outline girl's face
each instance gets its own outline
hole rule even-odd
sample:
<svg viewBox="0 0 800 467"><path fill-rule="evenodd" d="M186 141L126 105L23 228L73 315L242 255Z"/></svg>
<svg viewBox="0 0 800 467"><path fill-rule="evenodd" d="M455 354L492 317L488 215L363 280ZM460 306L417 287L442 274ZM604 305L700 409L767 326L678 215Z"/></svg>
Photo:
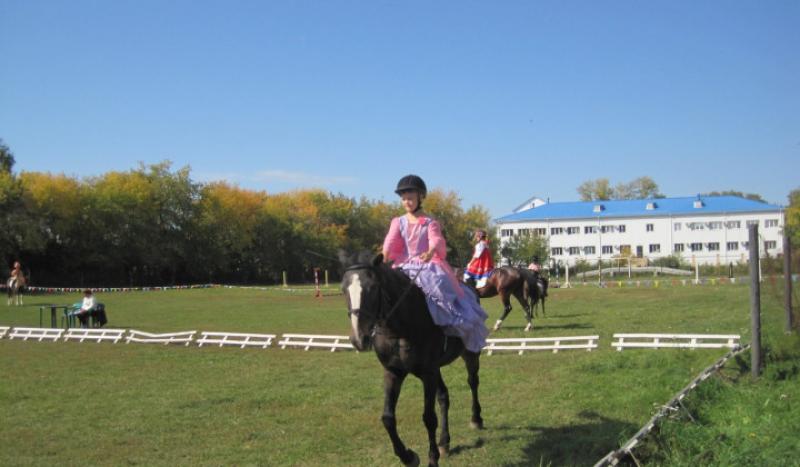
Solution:
<svg viewBox="0 0 800 467"><path fill-rule="evenodd" d="M403 207L407 213L412 213L416 210L419 205L419 201L420 197L419 193L412 191L409 191L401 193L401 203Z"/></svg>
<svg viewBox="0 0 800 467"><path fill-rule="evenodd" d="M15 269L20 267L20 263L19 262L15 262L14 265L14 267Z"/></svg>

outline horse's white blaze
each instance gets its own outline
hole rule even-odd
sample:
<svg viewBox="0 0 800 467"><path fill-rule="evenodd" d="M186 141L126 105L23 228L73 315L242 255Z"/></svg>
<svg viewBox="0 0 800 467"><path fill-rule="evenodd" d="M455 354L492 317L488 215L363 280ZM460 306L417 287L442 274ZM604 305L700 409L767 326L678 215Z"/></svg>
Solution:
<svg viewBox="0 0 800 467"><path fill-rule="evenodd" d="M362 289L359 276L354 274L348 288L347 288L350 300L350 306L351 310L359 310L360 308ZM351 313L351 323L354 335L358 336L358 317L356 313Z"/></svg>

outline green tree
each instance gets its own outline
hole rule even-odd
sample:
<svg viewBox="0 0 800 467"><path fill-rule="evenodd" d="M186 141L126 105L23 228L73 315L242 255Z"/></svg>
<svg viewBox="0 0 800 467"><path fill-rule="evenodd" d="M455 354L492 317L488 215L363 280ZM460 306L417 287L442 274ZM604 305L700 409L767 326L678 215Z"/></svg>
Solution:
<svg viewBox="0 0 800 467"><path fill-rule="evenodd" d="M721 191L713 191L706 193L701 194L701 196L735 196L759 202L766 203L766 202L761 195L754 193L747 193L739 191L733 190L725 190Z"/></svg>
<svg viewBox="0 0 800 467"><path fill-rule="evenodd" d="M581 201L606 200L612 199L614 195L614 190L611 186L609 179L605 178L599 178L597 179L583 182L577 189Z"/></svg>
<svg viewBox="0 0 800 467"><path fill-rule="evenodd" d="M0 172L11 173L15 163L15 159L9 147L5 144L0 137Z"/></svg>
<svg viewBox="0 0 800 467"><path fill-rule="evenodd" d="M649 176L641 176L627 183L623 182L618 183L613 188L608 178L600 178L583 182L577 189L580 197L581 201L608 200L614 199L618 200L637 199L664 198L664 196L659 190L658 184Z"/></svg>
<svg viewBox="0 0 800 467"><path fill-rule="evenodd" d="M538 256L541 264L545 264L549 256L549 245L547 240L544 236L519 234L514 236L504 245L501 255L508 258L512 265L528 265L534 256Z"/></svg>
<svg viewBox="0 0 800 467"><path fill-rule="evenodd" d="M793 249L800 248L800 188L791 191L788 196L789 205L786 209L785 214L786 218L785 223L785 227L791 241Z"/></svg>

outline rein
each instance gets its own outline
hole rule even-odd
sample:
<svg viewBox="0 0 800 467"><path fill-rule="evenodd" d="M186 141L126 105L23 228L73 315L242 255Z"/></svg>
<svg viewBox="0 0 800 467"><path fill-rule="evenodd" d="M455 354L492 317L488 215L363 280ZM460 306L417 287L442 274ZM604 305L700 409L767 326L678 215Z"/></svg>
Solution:
<svg viewBox="0 0 800 467"><path fill-rule="evenodd" d="M385 322L393 315L405 298L415 284L416 279L423 269L419 268L414 276L410 278L410 282L399 297L396 302L385 315L381 316L382 306L384 301L388 301L388 298L380 281L378 286L382 297L382 299L379 304L378 317ZM368 269L377 270L377 266L367 265L353 265L345 269L345 271L350 271Z"/></svg>

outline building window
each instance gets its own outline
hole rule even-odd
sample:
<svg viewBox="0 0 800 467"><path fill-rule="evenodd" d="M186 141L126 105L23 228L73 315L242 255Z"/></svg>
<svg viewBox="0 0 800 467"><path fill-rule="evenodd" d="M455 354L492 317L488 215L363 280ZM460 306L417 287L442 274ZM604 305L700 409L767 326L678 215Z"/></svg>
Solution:
<svg viewBox="0 0 800 467"><path fill-rule="evenodd" d="M604 245L603 247L602 245L602 254L613 254L613 246L608 245Z"/></svg>
<svg viewBox="0 0 800 467"><path fill-rule="evenodd" d="M563 234L563 228L559 227L555 227L550 229L551 233L551 235L558 235Z"/></svg>
<svg viewBox="0 0 800 467"><path fill-rule="evenodd" d="M567 227L567 234L570 235L574 234L578 234L580 230L578 226L573 226L571 227Z"/></svg>
<svg viewBox="0 0 800 467"><path fill-rule="evenodd" d="M741 228L741 221L737 221L739 220L735 221L729 221L726 223L726 227L729 229L736 229Z"/></svg>
<svg viewBox="0 0 800 467"><path fill-rule="evenodd" d="M623 233L626 231L626 226L623 224L622 224L618 226L618 232Z"/></svg>
<svg viewBox="0 0 800 467"><path fill-rule="evenodd" d="M518 235L523 236L530 236L530 229L526 228L524 229L519 229L518 231Z"/></svg>
<svg viewBox="0 0 800 467"><path fill-rule="evenodd" d="M654 224L650 223L646 224L646 231L649 232L653 232L654 230Z"/></svg>
<svg viewBox="0 0 800 467"><path fill-rule="evenodd" d="M649 252L652 253L660 253L660 244L650 244L649 247Z"/></svg>
<svg viewBox="0 0 800 467"><path fill-rule="evenodd" d="M569 247L568 250L569 255L579 255L580 253L580 248L578 247Z"/></svg>
<svg viewBox="0 0 800 467"><path fill-rule="evenodd" d="M677 253L685 251L684 250L684 244L682 243L676 243L675 245L674 243L673 251Z"/></svg>
<svg viewBox="0 0 800 467"><path fill-rule="evenodd" d="M778 220L776 219L769 219L765 220L765 228L778 227Z"/></svg>
<svg viewBox="0 0 800 467"><path fill-rule="evenodd" d="M555 247L551 249L551 255L554 256L561 256L563 253L563 249L560 247Z"/></svg>
<svg viewBox="0 0 800 467"><path fill-rule="evenodd" d="M509 237L513 236L513 229L501 229L501 237Z"/></svg>
<svg viewBox="0 0 800 467"><path fill-rule="evenodd" d="M714 222L709 222L708 225L709 230L717 230L722 229L723 223L720 221L712 221Z"/></svg>
<svg viewBox="0 0 800 467"><path fill-rule="evenodd" d="M742 242L742 248L745 249L749 249L749 242L745 241L746 242Z"/></svg>
<svg viewBox="0 0 800 467"><path fill-rule="evenodd" d="M707 244L707 247L709 251L719 251L720 249L720 244L717 242L711 242Z"/></svg>
<svg viewBox="0 0 800 467"><path fill-rule="evenodd" d="M764 243L765 249L769 250L770 249L775 249L777 245L776 241L765 241Z"/></svg>
<svg viewBox="0 0 800 467"><path fill-rule="evenodd" d="M584 233L587 234L593 234L597 233L597 226L585 226L584 229Z"/></svg>
<svg viewBox="0 0 800 467"><path fill-rule="evenodd" d="M601 229L601 233L606 233L613 232L614 230L614 226L608 225L603 225L605 226L601 226L600 231Z"/></svg>
<svg viewBox="0 0 800 467"><path fill-rule="evenodd" d="M690 246L691 251L693 252L702 251L702 243L691 243Z"/></svg>
<svg viewBox="0 0 800 467"><path fill-rule="evenodd" d="M534 234L538 236L545 236L547 231L547 229L545 228L535 228L534 230Z"/></svg>
<svg viewBox="0 0 800 467"><path fill-rule="evenodd" d="M683 225L679 222L675 222L677 223L673 224L674 231L680 231L681 229L681 225Z"/></svg>
<svg viewBox="0 0 800 467"><path fill-rule="evenodd" d="M727 251L734 251L738 250L738 242L727 242L727 247L726 245Z"/></svg>
<svg viewBox="0 0 800 467"><path fill-rule="evenodd" d="M753 225L758 225L759 223L759 221L757 220L747 220L746 222L746 226L749 227Z"/></svg>
<svg viewBox="0 0 800 467"><path fill-rule="evenodd" d="M594 255L596 251L595 246L587 246L585 247L584 248L584 254L587 255Z"/></svg>

